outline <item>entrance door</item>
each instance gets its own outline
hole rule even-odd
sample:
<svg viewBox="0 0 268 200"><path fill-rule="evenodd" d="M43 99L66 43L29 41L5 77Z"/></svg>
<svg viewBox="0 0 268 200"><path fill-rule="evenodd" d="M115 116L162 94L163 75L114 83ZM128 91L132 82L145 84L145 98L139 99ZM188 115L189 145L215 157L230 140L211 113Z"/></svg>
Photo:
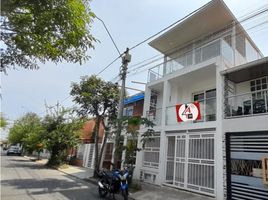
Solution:
<svg viewBox="0 0 268 200"><path fill-rule="evenodd" d="M265 173L264 169L265 165L262 161L266 162L266 158L268 158L268 134L267 130L262 132L233 133L226 133L226 157L227 179L227 195L228 199L253 200L268 200L268 183L266 183L264 179Z"/></svg>
<svg viewBox="0 0 268 200"><path fill-rule="evenodd" d="M202 133L194 134L179 134L175 136L167 136L167 151L166 174L166 183L180 188L210 195L214 195L214 162L214 134Z"/></svg>

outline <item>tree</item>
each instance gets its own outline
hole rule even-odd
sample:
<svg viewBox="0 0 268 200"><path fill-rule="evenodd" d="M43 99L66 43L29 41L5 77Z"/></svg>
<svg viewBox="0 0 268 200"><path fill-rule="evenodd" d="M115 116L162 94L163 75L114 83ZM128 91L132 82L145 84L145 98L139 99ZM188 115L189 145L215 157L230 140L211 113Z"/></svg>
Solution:
<svg viewBox="0 0 268 200"><path fill-rule="evenodd" d="M127 117L125 116L118 120L122 121L120 122L123 129L122 130L125 134L131 136L129 141L128 141L126 146L119 146L119 148L115 150L115 154L121 155L123 150L126 150L125 160L124 163L132 166L134 165L136 160L135 159L136 152L142 150L138 148L137 147L137 140L139 133L140 127L142 127L144 131L141 135L141 139L142 147L144 148L146 142L150 141L152 136L154 136L155 132L153 129L154 123L146 118L139 117L133 116ZM119 124L117 123L116 123L114 124ZM116 127L115 130L116 132Z"/></svg>
<svg viewBox="0 0 268 200"><path fill-rule="evenodd" d="M117 110L119 98L119 92L118 85L111 82L106 82L99 78L93 75L89 77L83 77L80 83L72 83L71 95L73 96L73 101L80 106L76 109L79 115L86 117L92 116L95 117L96 123L94 131L95 152L94 171L95 177L98 170L99 170L100 162L105 144L109 133L107 124L105 124L104 119L105 117L109 120L115 119L117 115ZM100 156L98 152L98 147L99 129L101 122L104 127L105 131L104 141L102 146Z"/></svg>
<svg viewBox="0 0 268 200"><path fill-rule="evenodd" d="M50 166L58 166L62 164L66 161L68 155L67 154L69 149L76 146L80 142L79 133L80 135L80 130L83 124L83 120L79 119L72 115L72 111L64 108L57 105L56 109L49 109L49 113L45 117L43 121L43 126L45 130L43 134L43 138L46 149L50 152L50 156L49 160L47 164Z"/></svg>
<svg viewBox="0 0 268 200"><path fill-rule="evenodd" d="M8 123L6 118L4 116L2 112L0 114L0 128L4 128L7 127Z"/></svg>
<svg viewBox="0 0 268 200"><path fill-rule="evenodd" d="M2 0L1 15L0 22L2 31L1 32L1 39L4 43L4 46L1 50L1 66L0 71L5 73L7 68L18 66L30 69L38 69L38 61L44 63L48 61L56 63L63 61L81 63L90 58L86 54L88 48L93 48L93 44L91 44L97 40L90 34L90 29L92 21L95 16L93 12L91 11L87 0L15 0Z"/></svg>
<svg viewBox="0 0 268 200"><path fill-rule="evenodd" d="M10 129L8 138L9 142L15 144L20 143L23 147L23 149L29 153L31 153L36 150L37 152L41 152L39 151L42 150L39 146L43 143L42 138L43 128L41 123L41 119L37 114L33 113L27 113L19 119L15 121L14 125Z"/></svg>

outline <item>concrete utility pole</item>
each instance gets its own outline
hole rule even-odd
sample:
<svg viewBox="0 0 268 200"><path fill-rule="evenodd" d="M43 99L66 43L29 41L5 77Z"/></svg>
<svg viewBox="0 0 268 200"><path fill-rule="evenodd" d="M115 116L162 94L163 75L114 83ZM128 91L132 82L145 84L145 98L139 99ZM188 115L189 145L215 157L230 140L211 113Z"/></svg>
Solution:
<svg viewBox="0 0 268 200"><path fill-rule="evenodd" d="M127 48L122 57L122 65L120 74L121 76L122 81L121 88L119 104L119 107L117 119L121 119L123 115L124 104L125 92L125 86L128 63L131 61L131 56L129 53L129 49ZM117 166L120 159L118 153L118 148L120 145L120 139L122 127L120 121L118 121L118 125L115 140L115 146L114 159L113 161L116 166L118 167L120 166Z"/></svg>

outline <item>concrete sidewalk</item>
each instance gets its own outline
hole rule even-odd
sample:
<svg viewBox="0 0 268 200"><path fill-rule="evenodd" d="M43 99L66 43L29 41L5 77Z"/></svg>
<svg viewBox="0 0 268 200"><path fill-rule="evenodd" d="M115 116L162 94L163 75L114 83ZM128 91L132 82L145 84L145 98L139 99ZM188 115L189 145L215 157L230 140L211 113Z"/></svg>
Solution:
<svg viewBox="0 0 268 200"><path fill-rule="evenodd" d="M133 193L130 194L130 199L141 200L164 200L162 199L169 200L216 200L213 198L211 198L207 196L204 196L189 192L164 186L163 187L152 185L153 184L142 183L142 190L137 192ZM89 178L93 176L93 170L88 168L81 167L69 165L65 165L68 167L64 168L58 168L57 170L61 172L77 178L81 179L95 183L97 183L97 179ZM36 162L37 164L44 165L47 163L47 159L45 159L37 160L36 157L30 157L24 156L27 158L31 160Z"/></svg>
<svg viewBox="0 0 268 200"><path fill-rule="evenodd" d="M211 198L207 196L199 195L194 193L188 192L181 190L164 186L163 187L152 185L153 184L142 183L142 190L137 192L130 195L130 197L136 200L216 200L213 198Z"/></svg>

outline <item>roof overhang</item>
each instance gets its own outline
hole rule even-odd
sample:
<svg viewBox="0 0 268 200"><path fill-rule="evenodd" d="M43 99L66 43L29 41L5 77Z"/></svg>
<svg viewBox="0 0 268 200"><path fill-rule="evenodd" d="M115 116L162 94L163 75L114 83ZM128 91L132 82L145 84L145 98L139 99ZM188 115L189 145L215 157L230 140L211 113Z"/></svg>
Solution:
<svg viewBox="0 0 268 200"><path fill-rule="evenodd" d="M161 52L161 53L166 54L170 50L180 46L182 46L194 40L201 38L206 35L214 33L221 30L225 27L228 27L233 21L237 21L233 14L222 0L213 0L204 6L199 10L165 33L160 36L149 43L149 45Z"/></svg>
<svg viewBox="0 0 268 200"><path fill-rule="evenodd" d="M221 73L221 74L226 76L228 80L229 80L235 83L238 83L250 80L259 78L264 76L268 76L268 57L264 57L264 58L251 62L228 69L222 72Z"/></svg>

